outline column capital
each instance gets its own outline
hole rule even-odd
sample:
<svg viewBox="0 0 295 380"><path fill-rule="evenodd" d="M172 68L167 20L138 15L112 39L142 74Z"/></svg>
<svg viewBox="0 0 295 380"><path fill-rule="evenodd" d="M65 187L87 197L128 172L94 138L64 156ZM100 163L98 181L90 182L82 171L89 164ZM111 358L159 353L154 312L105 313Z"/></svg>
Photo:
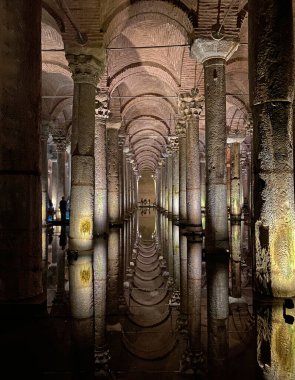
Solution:
<svg viewBox="0 0 295 380"><path fill-rule="evenodd" d="M102 120L106 120L108 119L110 115L110 111L108 107L108 94L104 93L101 93L97 87L96 91L95 102L95 117Z"/></svg>
<svg viewBox="0 0 295 380"><path fill-rule="evenodd" d="M202 112L203 106L204 97L199 95L199 90L196 88L194 88L189 92L179 94L178 101L178 107L179 113L181 117L183 120L187 120L193 118L198 118L201 112Z"/></svg>
<svg viewBox="0 0 295 380"><path fill-rule="evenodd" d="M82 54L78 55L71 54L67 54L66 57L69 63L69 67L72 73L72 77L75 83L86 83L94 85L96 87L100 77L103 73L104 69L104 62L97 59L91 55L86 55Z"/></svg>
<svg viewBox="0 0 295 380"><path fill-rule="evenodd" d="M178 123L176 126L176 135L179 137L177 138L186 137L186 128L185 123Z"/></svg>
<svg viewBox="0 0 295 380"><path fill-rule="evenodd" d="M202 63L210 59L222 59L227 61L237 49L239 45L238 41L235 40L217 39L196 38L191 47L191 57L197 60L197 62Z"/></svg>
<svg viewBox="0 0 295 380"><path fill-rule="evenodd" d="M56 151L59 152L65 152L67 146L67 142L66 129L64 125L59 125L58 123L54 123L54 122L50 124L50 134L52 135L53 141L56 146Z"/></svg>
<svg viewBox="0 0 295 380"><path fill-rule="evenodd" d="M239 143L241 144L244 140L246 136L242 133L234 133L232 132L227 135L227 144Z"/></svg>

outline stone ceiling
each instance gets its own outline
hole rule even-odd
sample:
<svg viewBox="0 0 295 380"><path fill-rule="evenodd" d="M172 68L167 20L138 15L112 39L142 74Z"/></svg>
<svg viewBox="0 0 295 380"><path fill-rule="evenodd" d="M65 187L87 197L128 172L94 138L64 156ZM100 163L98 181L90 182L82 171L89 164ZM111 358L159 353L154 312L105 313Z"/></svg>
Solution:
<svg viewBox="0 0 295 380"><path fill-rule="evenodd" d="M227 63L227 129L244 131L247 124L249 110L248 87L248 41L246 1L236 0L172 0L168 1L104 0L47 0L43 2L42 25L42 117L46 120L54 120L68 129L71 125L73 85L65 54L91 54L106 61L105 72L98 85L101 91L109 93L109 106L111 113L111 119L120 120L130 143L140 170L155 170L162 153L165 151L169 136L175 134L175 129L178 119L178 95L196 86L203 96L204 86L203 66L190 57L190 45L195 37L211 37L215 33L222 32L225 38L239 40L240 44L238 49ZM204 144L204 108L200 118L201 139Z"/></svg>

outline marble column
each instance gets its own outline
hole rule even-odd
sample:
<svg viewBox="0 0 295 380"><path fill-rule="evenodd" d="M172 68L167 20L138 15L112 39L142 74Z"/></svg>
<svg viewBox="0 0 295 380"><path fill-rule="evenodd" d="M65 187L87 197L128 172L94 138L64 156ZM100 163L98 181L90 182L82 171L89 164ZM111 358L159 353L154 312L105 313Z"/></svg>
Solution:
<svg viewBox="0 0 295 380"><path fill-rule="evenodd" d="M43 279L43 286L46 290L47 278L47 274L48 252L48 236L47 232L48 206L48 168L47 145L49 133L49 123L46 121L42 121L40 133L41 143L41 176L42 198L42 257Z"/></svg>
<svg viewBox="0 0 295 380"><path fill-rule="evenodd" d="M229 333L228 328L229 306L229 296L228 292L229 272L228 264L229 260L229 254L222 249L218 250L213 253L209 253L206 257L207 294L207 317L208 325L207 329L208 339L208 347L207 351L208 359L208 368L209 378L213 380L225 379L228 378L228 369Z"/></svg>
<svg viewBox="0 0 295 380"><path fill-rule="evenodd" d="M120 243L120 205L119 182L119 130L121 126L121 123L110 121L107 124L107 172L108 194L108 215L110 230L109 228L108 245L108 295L107 299L108 313L112 315L117 314L118 310L119 280Z"/></svg>
<svg viewBox="0 0 295 380"><path fill-rule="evenodd" d="M180 246L179 225L178 226L179 218L179 152L178 139L175 139L173 143L173 187L172 191L173 193L173 206L172 210L173 228L173 246L174 268L174 273L175 289L179 294L180 288L180 251L179 244Z"/></svg>
<svg viewBox="0 0 295 380"><path fill-rule="evenodd" d="M41 0L33 1L18 0L14 1L2 1L0 6L1 40L3 59L0 69L1 81L0 165L0 276L1 280L0 293L0 302L19 302L27 299L31 302L42 303L46 293L42 283L42 256L41 225L42 209L40 167L40 122L41 68Z"/></svg>
<svg viewBox="0 0 295 380"><path fill-rule="evenodd" d="M106 142L106 123L109 117L110 112L108 108L108 98L106 93L102 93L97 89L95 104L95 136L94 145L95 173L94 178L95 182L94 189L94 232L93 269L93 286L94 308L94 354L96 371L100 371L105 370L109 356L109 352L106 346L106 310L107 288L107 244L108 222L108 205L107 182Z"/></svg>
<svg viewBox="0 0 295 380"><path fill-rule="evenodd" d="M277 2L273 0L263 1L250 0L248 4L249 8L249 63L250 97L254 125L253 132L253 219L255 234L255 266L254 271L255 291L263 295L268 295L276 297L288 297L295 296L295 220L294 195L293 133L292 116L294 89L294 50L292 4L291 0Z"/></svg>
<svg viewBox="0 0 295 380"><path fill-rule="evenodd" d="M179 147L179 217L180 239L180 311L179 328L186 330L188 307L188 299L187 276L187 239L184 233L184 229L187 217L186 192L186 132L185 123L183 122L177 125L176 129L176 133L178 137Z"/></svg>
<svg viewBox="0 0 295 380"><path fill-rule="evenodd" d="M74 82L73 113L71 144L72 163L71 167L72 171L71 176L71 209L68 258L70 263L69 268L69 288L71 311L73 318L88 318L93 316L93 282L92 259L93 252L94 188L94 151L95 129L95 105L96 87L99 77L103 70L103 62L90 55L73 55L69 54L65 56L68 60Z"/></svg>
<svg viewBox="0 0 295 380"><path fill-rule="evenodd" d="M189 347L192 354L195 358L197 363L201 355L201 298L202 266L202 233L201 201L200 164L199 141L199 116L202 110L203 97L199 97L197 89L192 89L190 93L184 93L180 95L180 101L179 111L183 120L186 120L186 186L187 220L185 233L187 237L187 276L188 298L188 321ZM193 370L197 370L196 369L192 361Z"/></svg>
<svg viewBox="0 0 295 380"><path fill-rule="evenodd" d="M240 136L235 136L229 135L227 140L230 145L230 221L230 239L231 261L232 284L232 288L231 292L233 297L237 298L241 298L241 210L240 187L240 145L244 138Z"/></svg>
<svg viewBox="0 0 295 380"><path fill-rule="evenodd" d="M191 50L191 54L198 62L203 63L204 69L205 93L205 125L206 147L206 210L206 249L208 253L212 253L218 248L228 249L228 224L227 201L226 164L226 93L225 66L226 62L237 48L238 44L236 42L224 39L220 40L197 38L193 43Z"/></svg>

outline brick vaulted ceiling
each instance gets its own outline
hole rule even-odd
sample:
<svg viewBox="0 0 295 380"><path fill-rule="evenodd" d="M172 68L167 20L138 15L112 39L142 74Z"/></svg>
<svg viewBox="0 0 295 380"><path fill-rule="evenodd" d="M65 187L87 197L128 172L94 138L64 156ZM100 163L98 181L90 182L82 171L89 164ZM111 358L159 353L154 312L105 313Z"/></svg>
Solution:
<svg viewBox="0 0 295 380"><path fill-rule="evenodd" d="M240 44L238 49L227 63L227 129L244 130L247 123L249 111L248 86L248 53L247 0L171 0L167 1L137 0L47 0L43 2L42 24L42 111L44 119L56 120L67 128L71 125L73 85L65 54L91 54L106 61L105 72L98 85L101 91L108 93L111 118L120 121L130 143L140 170L154 170L166 146L168 136L175 134L175 129L178 118L178 109L177 102L179 94L196 87L204 94L203 66L190 57L190 46L195 37L211 37L213 32L221 28L225 38L238 40ZM201 139L204 143L204 109L200 119Z"/></svg>

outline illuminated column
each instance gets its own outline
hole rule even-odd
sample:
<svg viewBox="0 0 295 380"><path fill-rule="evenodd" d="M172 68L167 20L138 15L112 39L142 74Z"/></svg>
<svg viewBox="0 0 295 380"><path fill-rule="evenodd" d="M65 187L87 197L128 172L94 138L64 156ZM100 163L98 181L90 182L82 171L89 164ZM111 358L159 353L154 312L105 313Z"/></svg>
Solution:
<svg viewBox="0 0 295 380"><path fill-rule="evenodd" d="M106 93L101 93L97 90L95 106L95 129L94 152L95 166L94 205L94 232L93 273L94 320L94 347L95 371L105 371L109 358L109 352L106 346L106 309L107 287L107 244L108 222L108 205L107 182L106 142L106 123L110 113L108 106L108 98Z"/></svg>
<svg viewBox="0 0 295 380"><path fill-rule="evenodd" d="M179 147L179 217L180 239L180 298L181 302L180 307L181 316L179 321L178 321L180 329L185 328L186 330L188 306L187 273L187 239L184 233L183 229L185 225L187 217L186 196L186 129L184 123L179 123L176 129L176 133L178 137Z"/></svg>
<svg viewBox="0 0 295 380"><path fill-rule="evenodd" d="M58 211L58 197L57 199L58 193L58 168L57 157L57 153L55 150L52 154L53 157L51 158L52 168L52 174L51 193L51 198L53 205L55 211Z"/></svg>
<svg viewBox="0 0 295 380"><path fill-rule="evenodd" d="M255 234L255 287L257 292L266 295L277 297L290 297L295 295L295 229L293 143L293 134L292 115L294 88L294 63L292 0L279 1L272 0L264 1L260 0L256 1L249 0L249 62L250 96L254 124L253 135L253 219Z"/></svg>
<svg viewBox="0 0 295 380"><path fill-rule="evenodd" d="M57 227L60 235L59 236L59 245L58 247L56 246L57 280L57 287L56 294L54 299L54 303L57 304L64 304L65 298L65 249L67 237L66 236L66 227L67 226L63 225Z"/></svg>
<svg viewBox="0 0 295 380"><path fill-rule="evenodd" d="M234 136L230 135L227 139L228 144L230 144L230 193L230 221L231 225L230 238L231 258L232 280L232 297L241 298L241 210L240 187L240 145L244 138L245 137Z"/></svg>
<svg viewBox="0 0 295 380"><path fill-rule="evenodd" d="M175 288L178 293L180 290L180 250L179 246L180 242L178 220L179 222L179 150L178 141L175 137L172 148L173 150L173 208L172 212L173 224L173 245L174 267L174 274Z"/></svg>
<svg viewBox="0 0 295 380"><path fill-rule="evenodd" d="M200 153L200 171L201 191L201 202L202 216L205 216L206 196L206 164L205 157L204 153ZM204 229L205 227L205 218L202 218L203 220L202 224Z"/></svg>
<svg viewBox="0 0 295 380"><path fill-rule="evenodd" d="M119 144L119 182L120 188L119 192L120 196L120 219L123 220L124 218L124 150L125 136L121 131L119 134L118 146Z"/></svg>
<svg viewBox="0 0 295 380"><path fill-rule="evenodd" d="M1 37L1 48L3 59L0 69L1 85L0 162L0 229L1 233L0 242L0 276L1 280L0 293L0 301L9 302L17 302L26 300L30 303L34 302L35 296L38 303L44 301L45 292L43 292L42 277L41 207L42 203L41 194L40 161L40 138L39 131L40 125L41 75L41 0L31 1L17 0L1 2L0 9Z"/></svg>
<svg viewBox="0 0 295 380"><path fill-rule="evenodd" d="M186 183L187 217L186 229L185 233L187 236L187 277L188 299L188 321L189 347L194 359L192 359L191 365L195 371L202 360L201 351L201 292L202 270L202 230L201 207L201 195L199 145L199 115L202 110L203 97L199 97L197 89L192 89L190 93L184 93L180 95L179 113L186 122Z"/></svg>
<svg viewBox="0 0 295 380"><path fill-rule="evenodd" d="M226 169L225 163L226 155L226 95L225 66L226 62L238 47L236 42L223 39L221 40L212 40L199 38L194 41L191 50L191 54L196 60L204 65L205 95L205 109L206 163L206 178L207 182L206 191L206 248L207 252L212 253L218 248L228 249L228 229L227 196Z"/></svg>
<svg viewBox="0 0 295 380"><path fill-rule="evenodd" d="M56 204L55 208L56 212L56 219L60 219L59 203L62 197L65 196L65 161L66 143L67 145L66 138L66 131L64 125L60 125L56 123L51 123L50 130L54 143L56 147L57 157L57 181Z"/></svg>
<svg viewBox="0 0 295 380"><path fill-rule="evenodd" d="M48 201L48 166L47 149L47 145L49 133L49 123L46 121L42 121L40 132L41 148L41 176L42 198L42 257L43 279L43 286L46 290L47 278L47 273L48 251L47 225L47 219L48 215L47 211Z"/></svg>
<svg viewBox="0 0 295 380"><path fill-rule="evenodd" d="M93 290L92 267L93 241L93 222L94 212L93 208L94 196L94 151L95 129L95 103L96 87L99 76L103 69L103 62L89 55L67 55L74 82L73 113L73 118L71 142L72 161L71 188L71 209L69 243L69 287L71 310L73 318L90 318L93 314Z"/></svg>
<svg viewBox="0 0 295 380"><path fill-rule="evenodd" d="M119 281L120 242L120 205L119 182L119 130L122 123L109 121L107 124L107 170L108 192L108 214L110 230L109 229L108 244L108 302L107 304L109 313L115 315L118 311ZM129 178L131 181L131 172ZM132 200L130 197L130 206Z"/></svg>
<svg viewBox="0 0 295 380"><path fill-rule="evenodd" d="M274 379L291 379L295 378L295 360L294 356L295 346L295 338L294 321L295 315L294 300L290 299L277 299L273 302L265 303L257 303L255 312L256 318L257 354L258 374L259 378L267 380Z"/></svg>
<svg viewBox="0 0 295 380"><path fill-rule="evenodd" d="M228 378L228 357L229 343L228 328L229 306L229 296L228 292L229 272L228 263L229 259L228 254L224 249L220 249L211 254L206 255L207 294L207 296L208 344L207 352L208 356L208 366L209 378L213 380L225 379Z"/></svg>

